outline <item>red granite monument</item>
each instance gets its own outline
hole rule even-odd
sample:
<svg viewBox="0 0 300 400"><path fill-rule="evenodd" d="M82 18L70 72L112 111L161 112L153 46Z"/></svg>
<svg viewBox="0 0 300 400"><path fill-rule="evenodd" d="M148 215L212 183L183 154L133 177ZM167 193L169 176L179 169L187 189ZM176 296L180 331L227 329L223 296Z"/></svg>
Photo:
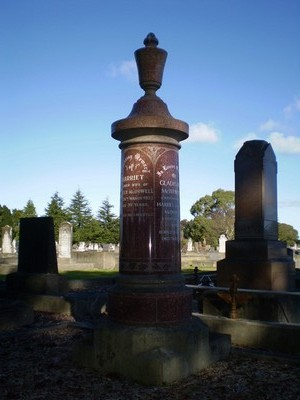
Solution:
<svg viewBox="0 0 300 400"><path fill-rule="evenodd" d="M108 294L108 320L100 322L94 333L93 342L78 347L75 353L75 359L78 363L96 368L102 373L114 373L142 383L159 385L179 379L196 372L213 362L228 355L230 348L230 337L211 335L205 325L197 318L192 318L192 292L186 288L181 272L179 193L179 170L178 153L180 146L179 142L188 137L188 125L184 122L173 118L169 112L167 106L155 93L161 86L163 70L167 55L166 51L157 47L158 41L154 34L150 33L144 41L145 47L135 52L140 84L145 93L134 105L128 117L112 123L112 137L120 141L120 148L122 153L121 170L121 224L119 276L116 284Z"/></svg>
<svg viewBox="0 0 300 400"><path fill-rule="evenodd" d="M167 55L166 51L157 47L158 41L154 35L149 34L144 42L145 48L137 50L135 54L140 80L140 85L145 91L145 95L135 104L131 113L126 119L116 121L112 126L112 137L119 140L122 153L121 190L121 217L120 260L120 278L116 287L109 295L109 314L111 319L119 322L141 324L170 323L186 321L191 316L191 293L186 289L181 274L179 188L179 172L178 151L180 147L179 141L188 138L188 125L184 122L174 119L170 114L166 105L155 93L161 85L163 69Z"/></svg>
<svg viewBox="0 0 300 400"><path fill-rule="evenodd" d="M246 141L236 156L235 164L235 239L226 243L226 253L225 258L217 263L217 286L229 286L233 275L236 274L239 280L238 284L240 288L283 291L294 290L295 282L295 266L293 259L284 243L278 240L277 203L277 165L276 158L271 145L263 140Z"/></svg>

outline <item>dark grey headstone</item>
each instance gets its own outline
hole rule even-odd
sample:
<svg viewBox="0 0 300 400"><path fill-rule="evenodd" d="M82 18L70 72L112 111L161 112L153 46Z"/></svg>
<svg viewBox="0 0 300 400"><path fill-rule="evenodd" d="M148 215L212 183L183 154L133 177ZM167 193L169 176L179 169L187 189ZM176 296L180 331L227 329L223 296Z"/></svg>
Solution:
<svg viewBox="0 0 300 400"><path fill-rule="evenodd" d="M229 287L233 274L238 275L238 287L262 290L274 290L279 291L294 290L295 284L295 265L292 257L288 254L286 245L278 239L277 204L277 164L274 152L270 144L262 140L246 141L235 158L235 239L226 242L226 258L217 262L217 285Z"/></svg>
<svg viewBox="0 0 300 400"><path fill-rule="evenodd" d="M58 273L54 231L53 217L40 217L38 218L21 218L20 223L20 236L19 249L18 272L31 273Z"/></svg>
<svg viewBox="0 0 300 400"><path fill-rule="evenodd" d="M270 144L262 140L246 141L236 156L235 163L235 214L236 218L235 223L235 239L259 239L278 240L277 209L277 164L275 155Z"/></svg>

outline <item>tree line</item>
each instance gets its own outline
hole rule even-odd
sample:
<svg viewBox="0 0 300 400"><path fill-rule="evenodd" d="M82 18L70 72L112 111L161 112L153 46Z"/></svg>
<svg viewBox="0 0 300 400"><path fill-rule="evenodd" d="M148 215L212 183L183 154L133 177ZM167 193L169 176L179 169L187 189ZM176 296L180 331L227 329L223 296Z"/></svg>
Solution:
<svg viewBox="0 0 300 400"><path fill-rule="evenodd" d="M234 239L235 202L235 195L234 191L226 191L222 189L218 189L210 195L206 195L195 202L189 210L194 218L190 221L186 220L181 221L181 228L185 239L191 238L195 242L210 246L214 248L218 247L218 241L221 234L223 234L230 240ZM299 243L298 231L288 224L282 223L278 223L278 239L284 242L289 246L293 246L295 243Z"/></svg>
<svg viewBox="0 0 300 400"><path fill-rule="evenodd" d="M120 220L111 210L115 207L110 204L108 198L105 199L99 209L96 216L93 216L89 203L81 190L77 190L73 196L68 207L66 207L63 199L58 192L54 193L45 209L45 216L53 216L56 240L58 240L59 227L62 222L69 221L73 226L73 243L83 242L102 243L119 243L120 227ZM217 248L219 238L222 233L230 240L234 239L234 226L235 210L234 191L228 191L221 189L217 189L210 195L206 195L200 198L191 207L190 212L193 217L191 220L181 220L182 242L182 247L187 239L191 238L193 242L199 243ZM13 237L18 239L20 218L33 217L38 217L33 201L30 199L22 210L13 209L11 212L7 206L0 206L0 227L7 225L11 226L13 230ZM290 225L283 223L278 223L279 240L286 242L290 247L299 242L298 231Z"/></svg>
<svg viewBox="0 0 300 400"><path fill-rule="evenodd" d="M54 193L46 207L44 216L52 217L54 222L55 237L58 241L59 227L62 222L70 222L73 227L73 243L83 242L104 243L111 243L115 244L119 243L119 218L114 214L112 210L114 206L110 204L108 198L105 199L99 209L96 216L94 216L87 200L81 190L77 190L71 199L69 206L65 206L65 202L58 192ZM14 209L12 211L6 206L0 206L0 227L7 225L12 226L13 238L19 239L19 222L20 218L38 217L33 200L28 200L25 206L22 210Z"/></svg>

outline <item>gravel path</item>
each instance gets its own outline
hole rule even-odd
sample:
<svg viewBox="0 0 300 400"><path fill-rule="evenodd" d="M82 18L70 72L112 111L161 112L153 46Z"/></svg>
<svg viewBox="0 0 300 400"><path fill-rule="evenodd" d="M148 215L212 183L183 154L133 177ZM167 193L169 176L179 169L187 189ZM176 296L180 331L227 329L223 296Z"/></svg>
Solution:
<svg viewBox="0 0 300 400"><path fill-rule="evenodd" d="M91 331L76 322L70 317L48 315L39 313L36 317L35 323L29 327L24 327L14 331L0 331L0 399L37 400L50 399L61 400L87 400L91 399L112 400L163 400L167 399L178 400L200 400L211 399L215 400L238 399L272 400L283 399L300 400L300 364L291 360L276 360L258 355L242 354L234 350L227 360L218 362L198 374L168 386L160 387L144 387L138 384L128 382L113 376L99 376L97 372L75 367L71 359L73 344L78 340Z"/></svg>

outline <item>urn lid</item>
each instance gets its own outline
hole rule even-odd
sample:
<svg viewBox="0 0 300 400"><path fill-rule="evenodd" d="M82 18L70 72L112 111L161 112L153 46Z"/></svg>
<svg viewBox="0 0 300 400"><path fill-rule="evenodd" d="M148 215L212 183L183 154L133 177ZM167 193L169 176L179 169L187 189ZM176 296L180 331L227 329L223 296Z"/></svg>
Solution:
<svg viewBox="0 0 300 400"><path fill-rule="evenodd" d="M154 33L149 33L144 40L145 47L136 50L134 54L136 60L139 78L139 83L145 93L134 105L131 112L127 118L116 121L112 125L112 137L122 142L130 139L149 134L150 128L156 136L168 136L178 142L188 137L188 126L185 122L173 118L168 109L167 105L156 95L156 91L161 87L164 68L167 57L167 52L157 46L159 42Z"/></svg>

